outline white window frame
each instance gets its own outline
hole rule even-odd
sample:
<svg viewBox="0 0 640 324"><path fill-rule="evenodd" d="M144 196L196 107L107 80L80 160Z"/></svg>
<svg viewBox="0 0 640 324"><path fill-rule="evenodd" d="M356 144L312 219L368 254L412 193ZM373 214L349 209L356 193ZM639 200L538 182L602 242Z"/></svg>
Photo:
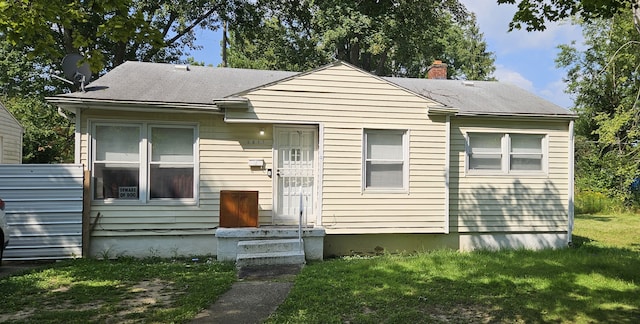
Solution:
<svg viewBox="0 0 640 324"><path fill-rule="evenodd" d="M362 192L393 193L407 193L409 190L409 138L410 134L408 129L388 129L362 128L362 146L361 150L362 154L362 161L361 168L362 172L361 187ZM367 168L366 166L368 161L367 156L367 149L368 145L367 140L367 135L372 133L381 134L402 134L402 150L403 154L402 161L403 166L402 171L403 183L402 187L366 187L367 179Z"/></svg>
<svg viewBox="0 0 640 324"><path fill-rule="evenodd" d="M517 132L493 132L471 131L465 133L465 174L473 176L474 175L539 175L548 176L548 160L549 156L548 141L548 134L541 133ZM471 146L470 139L475 134L484 134L501 135L501 168L494 170L479 170L470 168L471 152ZM528 135L541 137L541 170L511 170L511 135Z"/></svg>
<svg viewBox="0 0 640 324"><path fill-rule="evenodd" d="M175 122L169 123L140 121L142 122L126 122L106 120L100 120L98 121L89 121L91 131L89 135L89 148L90 158L89 165L92 175L92 179L95 179L95 172L94 163L96 163L96 140L94 136L97 126L134 126L139 127L140 131L139 144L139 188L138 199L95 198L95 181L92 181L91 198L94 203L101 204L116 204L129 205L133 204L164 205L197 205L199 198L199 125L192 123L185 123ZM150 177L151 153L151 142L150 137L152 128L189 128L193 130L194 141L193 146L193 198L157 198L151 199L149 187Z"/></svg>

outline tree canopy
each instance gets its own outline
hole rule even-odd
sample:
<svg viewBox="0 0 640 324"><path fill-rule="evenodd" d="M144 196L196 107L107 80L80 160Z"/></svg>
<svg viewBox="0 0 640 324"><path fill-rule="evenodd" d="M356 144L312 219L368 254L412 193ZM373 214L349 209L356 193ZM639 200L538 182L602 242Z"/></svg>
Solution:
<svg viewBox="0 0 640 324"><path fill-rule="evenodd" d="M10 0L0 2L0 70L0 98L25 128L23 163L68 162L72 159L73 134L70 130L71 122L58 114L56 108L46 103L43 98L48 95L75 90L67 84L49 77L60 73L62 59L66 54L79 53L86 57L94 74L98 75L128 60L138 60L160 62L177 62L186 51L197 48L194 43L196 28L216 30L224 19L241 25L251 4L241 0L185 0L163 1L135 0L97 0L93 1L71 0Z"/></svg>
<svg viewBox="0 0 640 324"><path fill-rule="evenodd" d="M449 78L487 79L495 69L493 53L487 51L487 46L473 16L456 0L422 1L392 0L356 2L333 0L296 2L282 1L258 1L254 24L230 25L229 50L229 65L236 67L291 70L298 71L311 69L336 59L343 60L378 75L424 77L427 69L436 58L449 64Z"/></svg>
<svg viewBox="0 0 640 324"><path fill-rule="evenodd" d="M242 24L249 3L241 0L185 0L163 1L133 0L104 0L92 1L70 0L35 0L29 1L11 0L0 2L0 32L13 47L20 48L27 48L33 58L45 56L56 62L60 61L65 54L78 53L86 56L94 72L99 72L105 69L109 70L127 60L170 62L177 61L186 49L196 49L194 31L198 28L216 30L223 20L232 21Z"/></svg>
<svg viewBox="0 0 640 324"><path fill-rule="evenodd" d="M629 11L633 5L638 5L638 0L497 0L497 4L517 4L517 10L509 26L512 29L520 29L524 27L527 31L544 31L548 22L555 22L570 17L580 17L585 21L589 21L600 18L610 18L622 11Z"/></svg>
<svg viewBox="0 0 640 324"><path fill-rule="evenodd" d="M631 185L640 175L640 76L640 58L637 54L640 49L640 37L628 15L617 14L609 19L598 19L582 25L586 49L571 45L563 45L557 61L560 66L568 69L567 81L568 91L575 96L574 109L579 115L576 125L576 185L578 189L604 192L628 202L638 198L633 196Z"/></svg>
<svg viewBox="0 0 640 324"><path fill-rule="evenodd" d="M82 54L90 64L95 77L128 60L159 62L177 62L190 50L196 49L196 29L216 30L226 23L230 31L229 63L233 66L300 71L315 68L336 58L344 60L379 75L424 77L427 67L437 58L449 64L449 76L453 78L488 79L495 68L493 53L489 52L473 16L456 0L419 1L401 0L361 1L356 2L333 0L316 1L258 0L185 0L163 1L139 0L9 0L0 2L0 69L5 72L0 75L0 98L25 127L24 162L70 162L73 139L70 120L58 114L56 108L45 103L44 96L76 90L67 84L50 77L59 73L62 57L72 53Z"/></svg>

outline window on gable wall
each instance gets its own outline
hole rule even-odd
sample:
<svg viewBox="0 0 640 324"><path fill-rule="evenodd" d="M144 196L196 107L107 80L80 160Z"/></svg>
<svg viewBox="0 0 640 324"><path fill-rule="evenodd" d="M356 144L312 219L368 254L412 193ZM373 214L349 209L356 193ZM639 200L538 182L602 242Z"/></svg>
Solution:
<svg viewBox="0 0 640 324"><path fill-rule="evenodd" d="M93 128L92 155L94 186L94 199L98 200L137 201L194 199L195 154L195 126L170 125L128 124L96 123Z"/></svg>
<svg viewBox="0 0 640 324"><path fill-rule="evenodd" d="M505 174L514 173L535 173L546 172L546 136L540 134L467 133L467 169L471 174L496 173L501 173Z"/></svg>
<svg viewBox="0 0 640 324"><path fill-rule="evenodd" d="M407 188L408 177L407 138L407 132L403 130L378 130L366 129L364 132L364 148L363 157L364 163L363 167L364 171L363 177L364 189L403 190Z"/></svg>

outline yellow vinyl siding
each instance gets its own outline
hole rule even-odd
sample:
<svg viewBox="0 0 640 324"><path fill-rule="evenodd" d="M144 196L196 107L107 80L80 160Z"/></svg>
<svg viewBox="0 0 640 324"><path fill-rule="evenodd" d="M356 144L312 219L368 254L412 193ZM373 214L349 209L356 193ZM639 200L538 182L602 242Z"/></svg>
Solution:
<svg viewBox="0 0 640 324"><path fill-rule="evenodd" d="M483 232L566 232L568 219L568 124L567 120L551 121L542 121L514 120L495 118L468 118L452 118L451 159L450 223L452 232L468 233ZM548 145L547 171L533 174L519 173L482 175L479 171L472 174L465 174L465 133L490 132L504 134L526 133L547 135Z"/></svg>
<svg viewBox="0 0 640 324"><path fill-rule="evenodd" d="M3 152L0 152L0 164L18 164L22 162L22 158L21 154L22 150L22 140L23 130L21 126L17 121L4 106L0 103L0 142L0 148Z"/></svg>
<svg viewBox="0 0 640 324"><path fill-rule="evenodd" d="M438 104L361 71L339 64L240 94L251 102L248 109L228 108L225 116L210 114L112 112L90 109L82 111L81 159L86 166L89 162L88 121L112 121L179 122L197 124L199 133L199 198L196 204L108 204L97 202L92 205L92 221L100 214L93 236L173 235L177 233L192 234L213 234L218 225L220 190L259 190L259 224L272 225L273 194L273 179L266 176L266 169L273 168L273 125L292 128L313 125L321 136L317 156L320 194L321 220L327 234L442 233L447 232L445 215L449 212L450 231L454 233L516 232L561 232L567 229L568 171L568 121L515 120L502 118L451 117L450 177L449 210L445 210L446 134L445 116L428 116L428 107ZM465 137L466 132L525 133L546 134L548 142L547 172L533 174L469 175L465 170ZM408 190L399 192L363 191L363 132L367 129L405 130L408 138ZM266 165L264 169L248 167L248 159L263 159ZM260 129L267 131L264 136L257 135Z"/></svg>
<svg viewBox="0 0 640 324"><path fill-rule="evenodd" d="M435 121L427 117L428 106L434 103L370 75L342 65L338 65L252 91L244 95L251 103L249 111L227 110L226 118L240 123L245 120L277 121L281 122L322 124L323 131L322 200L322 224L328 233L387 233L392 232L415 233L443 233L445 224L444 194L445 148L445 123L442 117ZM406 130L409 138L409 180L407 192L362 192L362 167L363 129L389 129Z"/></svg>
<svg viewBox="0 0 640 324"><path fill-rule="evenodd" d="M261 224L271 223L272 195L272 183L264 170L249 168L248 159L264 159L269 166L272 160L271 128L257 125L231 125L224 123L223 116L212 114L141 113L119 112L115 119L113 112L95 109L82 111L82 120L81 155L83 164L89 165L88 122L108 121L119 122L168 122L197 124L199 132L199 185L198 200L196 204L190 204L151 202L146 204L121 202L109 203L94 202L90 210L93 222L100 215L92 235L101 236L177 235L214 234L214 229L219 225L219 208L220 190L259 190L259 220ZM258 135L259 129L264 127L268 133L263 138Z"/></svg>

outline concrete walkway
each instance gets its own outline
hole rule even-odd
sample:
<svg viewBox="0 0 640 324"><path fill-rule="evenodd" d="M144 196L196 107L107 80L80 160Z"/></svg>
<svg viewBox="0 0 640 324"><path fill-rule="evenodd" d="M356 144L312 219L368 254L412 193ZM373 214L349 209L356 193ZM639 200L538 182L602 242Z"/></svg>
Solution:
<svg viewBox="0 0 640 324"><path fill-rule="evenodd" d="M294 283L295 277L299 272L302 266L296 265L282 265L276 266L243 268L239 270L239 280L209 308L197 315L191 323L219 323L250 324L261 323L271 315L286 298Z"/></svg>

